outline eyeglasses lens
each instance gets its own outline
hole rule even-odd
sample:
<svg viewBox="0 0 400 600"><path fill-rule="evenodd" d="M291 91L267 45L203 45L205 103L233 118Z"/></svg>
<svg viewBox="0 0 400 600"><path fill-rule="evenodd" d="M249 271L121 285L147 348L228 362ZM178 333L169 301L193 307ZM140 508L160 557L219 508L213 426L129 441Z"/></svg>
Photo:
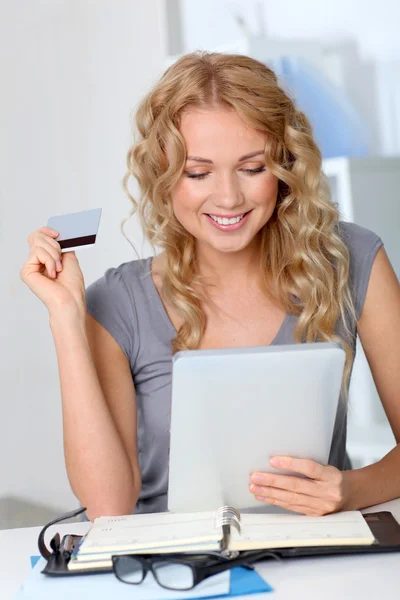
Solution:
<svg viewBox="0 0 400 600"><path fill-rule="evenodd" d="M160 585L166 588L174 590L185 590L190 589L194 586L193 571L191 567L188 564L176 562L156 561L158 562L153 563L153 571Z"/></svg>
<svg viewBox="0 0 400 600"><path fill-rule="evenodd" d="M144 576L143 569L141 562L132 557L120 556L115 566L115 570L118 577L123 581L127 583L138 584L142 582Z"/></svg>

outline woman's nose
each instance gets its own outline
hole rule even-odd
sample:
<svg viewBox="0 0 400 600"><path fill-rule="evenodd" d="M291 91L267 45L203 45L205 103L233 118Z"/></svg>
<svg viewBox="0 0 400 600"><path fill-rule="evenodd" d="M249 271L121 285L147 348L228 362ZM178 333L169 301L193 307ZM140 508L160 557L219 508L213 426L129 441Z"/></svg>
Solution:
<svg viewBox="0 0 400 600"><path fill-rule="evenodd" d="M213 199L216 206L227 209L232 209L244 204L244 195L239 183L234 176L230 175L219 178Z"/></svg>

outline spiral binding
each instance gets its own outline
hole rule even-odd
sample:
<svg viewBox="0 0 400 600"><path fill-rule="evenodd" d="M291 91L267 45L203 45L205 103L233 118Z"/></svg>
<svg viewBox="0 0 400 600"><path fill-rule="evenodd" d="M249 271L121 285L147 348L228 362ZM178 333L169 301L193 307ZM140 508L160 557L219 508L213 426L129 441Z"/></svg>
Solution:
<svg viewBox="0 0 400 600"><path fill-rule="evenodd" d="M216 512L215 523L217 527L221 527L223 536L221 542L220 552L232 558L234 554L229 549L230 538L231 534L231 527L233 527L240 533L241 529L240 522L240 513L235 508L228 506L221 506Z"/></svg>
<svg viewBox="0 0 400 600"><path fill-rule="evenodd" d="M240 526L240 513L235 508L228 506L223 506L218 509L216 513L216 525L219 526L227 525L235 527L240 534L241 529Z"/></svg>

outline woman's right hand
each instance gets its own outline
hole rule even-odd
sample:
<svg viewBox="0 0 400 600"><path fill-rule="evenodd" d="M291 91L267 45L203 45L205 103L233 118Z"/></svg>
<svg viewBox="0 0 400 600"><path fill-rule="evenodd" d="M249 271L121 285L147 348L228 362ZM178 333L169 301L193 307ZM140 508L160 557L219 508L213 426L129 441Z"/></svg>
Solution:
<svg viewBox="0 0 400 600"><path fill-rule="evenodd" d="M21 269L20 276L22 280L46 306L50 314L65 311L75 314L82 317L85 313L85 287L83 275L74 252L66 252L62 254L60 245L55 239L60 233L47 227L42 227L29 235L28 240L30 247L30 253L27 261Z"/></svg>

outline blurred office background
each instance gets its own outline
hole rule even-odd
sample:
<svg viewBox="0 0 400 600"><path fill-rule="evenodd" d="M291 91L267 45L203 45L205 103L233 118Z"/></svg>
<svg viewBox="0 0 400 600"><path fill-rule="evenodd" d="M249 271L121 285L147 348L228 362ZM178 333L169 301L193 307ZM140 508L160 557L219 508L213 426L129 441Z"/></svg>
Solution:
<svg viewBox="0 0 400 600"><path fill-rule="evenodd" d="M140 99L161 74L181 54L198 49L246 53L272 66L312 122L324 155L324 166L343 217L370 228L381 236L398 275L400 271L400 47L398 32L400 5L396 0L370 0L367 10L363 0L338 0L324 4L315 0L260 1L192 0L1 0L0 5L0 84L0 245L2 309L0 379L0 528L38 524L78 505L66 477L63 454L60 397L56 358L46 310L19 280L19 271L28 254L27 234L46 223L49 216L102 206L103 214L96 247L77 253L88 285L109 267L134 258L133 250L120 233L119 224L131 207L121 188L130 136L130 116ZM356 467L379 459L395 444L362 351L359 346L351 388L348 449ZM125 230L142 257L152 252L144 243L138 224L133 217Z"/></svg>

